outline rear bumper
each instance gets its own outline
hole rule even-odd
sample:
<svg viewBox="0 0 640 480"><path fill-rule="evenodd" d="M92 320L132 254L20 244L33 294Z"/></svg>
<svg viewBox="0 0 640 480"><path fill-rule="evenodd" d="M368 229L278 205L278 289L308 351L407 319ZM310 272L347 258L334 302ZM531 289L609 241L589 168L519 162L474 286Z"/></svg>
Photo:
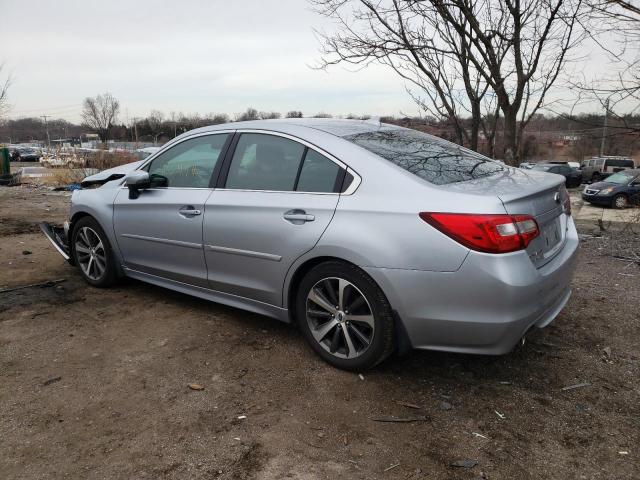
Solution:
<svg viewBox="0 0 640 480"><path fill-rule="evenodd" d="M413 348L480 354L503 354L509 352L531 327L546 327L558 315L569 299L571 292L570 285L577 259L578 235L571 220L565 245L555 258L537 270L524 251L501 255L494 255L471 252L459 270L455 272L431 272L412 270L369 268L365 269L381 286L403 323Z"/></svg>
<svg viewBox="0 0 640 480"><path fill-rule="evenodd" d="M53 226L45 222L39 224L42 231L49 241L62 257L70 263L73 263L70 252L68 240L68 225L66 222L64 226Z"/></svg>

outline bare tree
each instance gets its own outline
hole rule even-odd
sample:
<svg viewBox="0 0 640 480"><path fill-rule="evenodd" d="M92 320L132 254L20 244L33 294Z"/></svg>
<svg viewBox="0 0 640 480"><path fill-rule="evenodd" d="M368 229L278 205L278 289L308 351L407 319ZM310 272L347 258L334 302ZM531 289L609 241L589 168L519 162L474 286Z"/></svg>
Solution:
<svg viewBox="0 0 640 480"><path fill-rule="evenodd" d="M109 139L111 131L117 119L120 107L119 101L109 93L94 97L88 97L84 100L82 113L83 123L89 128L98 134L101 141L106 143Z"/></svg>
<svg viewBox="0 0 640 480"><path fill-rule="evenodd" d="M303 113L300 111L290 111L286 113L286 118L303 118Z"/></svg>
<svg viewBox="0 0 640 480"><path fill-rule="evenodd" d="M0 118L9 110L8 99L8 91L10 86L12 82L12 78L10 74L8 74L3 83L0 79ZM2 72L4 69L4 64L0 64L0 77L2 76Z"/></svg>
<svg viewBox="0 0 640 480"><path fill-rule="evenodd" d="M583 0L310 0L321 13L334 19L339 24L339 32L321 35L324 45L322 68L342 62L362 66L376 62L390 67L419 92L412 96L422 108L442 119L447 119L455 130L458 143L466 142L476 148L479 130L490 131L495 122L484 122L483 118L497 119L497 110L504 116L505 160L513 163L519 157L522 133L529 120L545 103L547 94L556 81L569 58L567 53L585 36L577 19L583 14ZM463 117L471 115L471 131L467 131Z"/></svg>
<svg viewBox="0 0 640 480"><path fill-rule="evenodd" d="M602 48L607 54L611 62L608 73L590 82L585 74L577 81L572 82L572 86L580 93L575 105L597 102L605 112L605 120L593 122L594 119L581 119L577 116L570 116L590 126L602 128L603 145L607 136L626 135L640 135L640 127L635 116L640 110L640 7L629 1L621 0L589 0L589 4L592 28L589 29L589 34ZM613 41L606 44L599 40L604 36Z"/></svg>
<svg viewBox="0 0 640 480"><path fill-rule="evenodd" d="M261 117L259 117L259 113L255 108L249 107L246 111L240 114L236 114L235 116L235 120L238 121L242 121L257 120Z"/></svg>
<svg viewBox="0 0 640 480"><path fill-rule="evenodd" d="M281 117L281 115L279 112L271 111L261 111L259 114L259 118L262 119L277 119Z"/></svg>

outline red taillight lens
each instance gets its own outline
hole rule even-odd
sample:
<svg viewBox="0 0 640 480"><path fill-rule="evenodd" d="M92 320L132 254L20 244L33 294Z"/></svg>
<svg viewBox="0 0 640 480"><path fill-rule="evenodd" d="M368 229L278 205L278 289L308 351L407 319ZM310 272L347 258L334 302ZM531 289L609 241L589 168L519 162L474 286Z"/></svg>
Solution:
<svg viewBox="0 0 640 480"><path fill-rule="evenodd" d="M422 219L448 236L471 249L488 253L505 253L524 249L539 233L538 225L534 219L528 215L472 214L444 213L435 213L423 212L419 214Z"/></svg>

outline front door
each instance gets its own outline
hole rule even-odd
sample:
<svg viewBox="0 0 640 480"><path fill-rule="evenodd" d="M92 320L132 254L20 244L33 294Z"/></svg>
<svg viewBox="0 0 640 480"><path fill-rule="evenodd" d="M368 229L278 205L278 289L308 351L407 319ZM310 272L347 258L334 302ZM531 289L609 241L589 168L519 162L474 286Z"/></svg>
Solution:
<svg viewBox="0 0 640 480"><path fill-rule="evenodd" d="M286 273L295 260L314 247L333 217L339 198L339 185L343 171L340 165L313 149L290 138L262 133L241 133L228 168L224 188L216 189L207 201L203 235L209 282L212 289L256 300L278 306L282 305L282 289Z"/></svg>
<svg viewBox="0 0 640 480"><path fill-rule="evenodd" d="M118 245L126 268L190 284L207 287L207 274L202 241L202 232L205 204L213 190L210 186L212 176L223 156L229 133L196 136L186 139L160 154L146 166L151 180L151 188L141 191L137 198L131 199L126 188L121 189L115 199L114 212L114 228Z"/></svg>

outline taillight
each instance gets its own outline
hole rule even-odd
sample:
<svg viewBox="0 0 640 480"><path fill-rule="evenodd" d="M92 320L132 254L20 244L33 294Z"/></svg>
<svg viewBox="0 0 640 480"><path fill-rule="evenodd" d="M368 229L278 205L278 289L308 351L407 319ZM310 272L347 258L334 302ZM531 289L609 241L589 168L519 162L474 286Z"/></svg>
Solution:
<svg viewBox="0 0 640 480"><path fill-rule="evenodd" d="M563 212L567 215L571 216L571 201L570 196L565 186L563 185L560 189L561 200L562 202Z"/></svg>
<svg viewBox="0 0 640 480"><path fill-rule="evenodd" d="M423 212L418 215L425 221L443 233L470 249L488 253L505 253L525 249L533 239L539 235L539 230L536 221L530 215L474 214L444 213L435 213Z"/></svg>

